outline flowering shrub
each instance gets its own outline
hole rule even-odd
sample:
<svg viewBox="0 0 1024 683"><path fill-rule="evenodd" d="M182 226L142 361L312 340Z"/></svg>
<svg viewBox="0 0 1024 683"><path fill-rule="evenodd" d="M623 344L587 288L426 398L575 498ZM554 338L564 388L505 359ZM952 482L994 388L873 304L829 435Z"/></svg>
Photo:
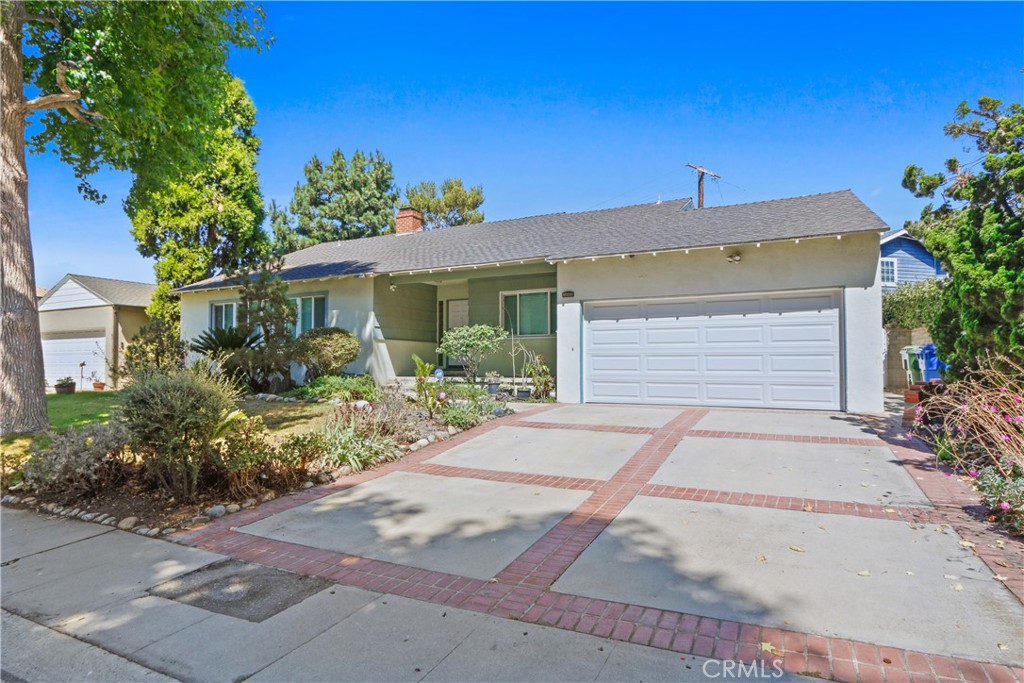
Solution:
<svg viewBox="0 0 1024 683"><path fill-rule="evenodd" d="M1012 528L1024 532L1024 471L1020 468L1024 460L1024 369L1008 358L990 358L982 361L978 370L971 373L962 380L950 383L944 391L929 397L917 408L913 433L931 446L940 460L973 477L988 506Z"/></svg>

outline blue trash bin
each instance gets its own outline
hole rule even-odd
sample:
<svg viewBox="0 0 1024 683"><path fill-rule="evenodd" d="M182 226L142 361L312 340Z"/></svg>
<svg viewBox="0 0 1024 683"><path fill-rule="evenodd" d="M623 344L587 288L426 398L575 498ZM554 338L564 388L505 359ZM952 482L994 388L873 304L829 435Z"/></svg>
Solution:
<svg viewBox="0 0 1024 683"><path fill-rule="evenodd" d="M942 372L950 366L940 360L937 353L937 349L935 344L927 344L920 347L917 353L918 359L922 374L922 379L928 381L935 379L942 379Z"/></svg>

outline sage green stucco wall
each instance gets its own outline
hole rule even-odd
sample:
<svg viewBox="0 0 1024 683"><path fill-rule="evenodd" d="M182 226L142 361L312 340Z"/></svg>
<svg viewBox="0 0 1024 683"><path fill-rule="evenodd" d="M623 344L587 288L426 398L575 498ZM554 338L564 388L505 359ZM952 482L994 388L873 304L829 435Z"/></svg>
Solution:
<svg viewBox="0 0 1024 683"><path fill-rule="evenodd" d="M557 282L556 272L542 274L522 275L507 277L469 279L469 315L471 324L487 324L500 326L500 292L542 289L555 289ZM515 340L532 352L542 354L554 374L557 348L557 340L555 335L518 337ZM504 348L485 363L482 370L499 372L504 376L512 377L511 339L504 343ZM521 376L523 359L520 355L516 360L516 374Z"/></svg>
<svg viewBox="0 0 1024 683"><path fill-rule="evenodd" d="M392 291L387 278L379 277L374 279L374 310L378 324L384 337L389 340L435 342L437 335L437 287L429 284L400 284Z"/></svg>

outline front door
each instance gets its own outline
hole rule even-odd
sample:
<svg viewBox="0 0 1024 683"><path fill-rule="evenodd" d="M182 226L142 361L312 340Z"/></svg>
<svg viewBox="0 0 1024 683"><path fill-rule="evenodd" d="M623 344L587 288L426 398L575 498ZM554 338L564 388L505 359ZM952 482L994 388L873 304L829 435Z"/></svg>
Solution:
<svg viewBox="0 0 1024 683"><path fill-rule="evenodd" d="M445 330L469 325L469 299L451 299L446 302ZM456 360L445 357L444 361L445 367L463 367Z"/></svg>

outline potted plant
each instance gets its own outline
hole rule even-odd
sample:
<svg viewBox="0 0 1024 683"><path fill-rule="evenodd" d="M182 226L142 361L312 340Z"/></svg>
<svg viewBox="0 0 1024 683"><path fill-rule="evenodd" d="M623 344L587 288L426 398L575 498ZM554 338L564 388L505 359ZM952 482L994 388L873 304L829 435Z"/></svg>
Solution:
<svg viewBox="0 0 1024 683"><path fill-rule="evenodd" d="M531 353L521 344L515 341L513 336L510 354L512 360L513 382L513 387L517 399L525 400L530 398L531 392L526 386L526 376L525 369L532 357ZM517 388L516 360L517 356L522 356L524 359L522 380L522 384Z"/></svg>
<svg viewBox="0 0 1024 683"><path fill-rule="evenodd" d="M100 391L104 390L106 385L104 381L100 380L96 373L97 372L92 372L90 377L92 384L92 388L96 391Z"/></svg>
<svg viewBox="0 0 1024 683"><path fill-rule="evenodd" d="M54 389L57 394L71 394L75 393L76 385L75 381L69 376L58 379L54 384Z"/></svg>
<svg viewBox="0 0 1024 683"><path fill-rule="evenodd" d="M485 382L489 394L493 396L499 392L501 377L499 373L492 371L490 371L485 374Z"/></svg>

